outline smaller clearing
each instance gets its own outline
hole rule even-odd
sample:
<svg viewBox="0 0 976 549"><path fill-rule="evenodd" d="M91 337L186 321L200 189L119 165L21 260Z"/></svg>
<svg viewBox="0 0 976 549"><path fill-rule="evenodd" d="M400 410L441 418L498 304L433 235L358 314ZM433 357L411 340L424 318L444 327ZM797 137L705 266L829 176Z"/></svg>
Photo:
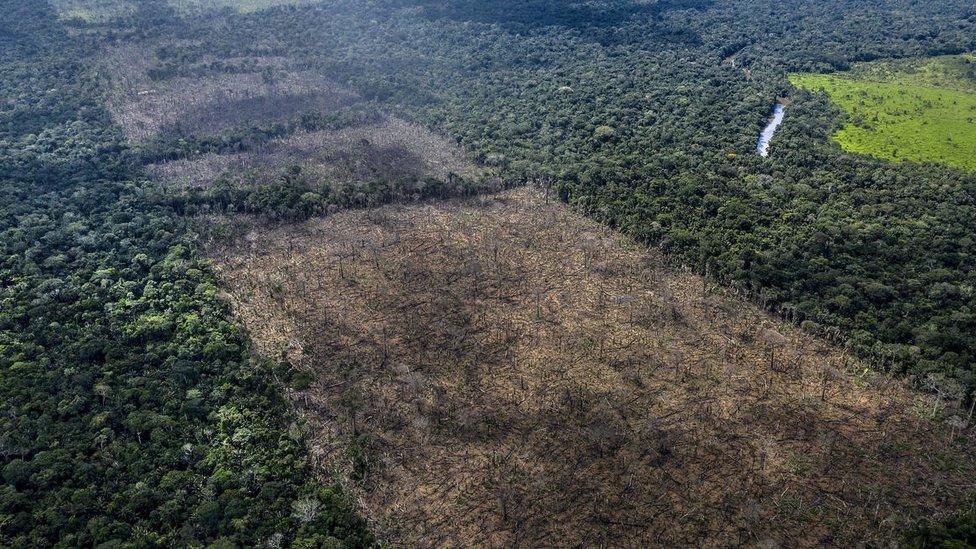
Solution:
<svg viewBox="0 0 976 549"><path fill-rule="evenodd" d="M210 154L191 159L177 160L150 166L149 173L156 180L172 188L205 187L220 179L242 187L261 181L271 181L283 171L293 166L300 166L313 182L358 186L381 180L393 181L405 179L421 180L425 178L447 180L452 174L474 180L481 172L466 156L458 145L420 126L392 117L377 115L374 120L335 131L302 132L272 141L260 149L246 153L222 155Z"/></svg>
<svg viewBox="0 0 976 549"><path fill-rule="evenodd" d="M106 53L102 66L111 83L108 93L108 107L115 121L133 142L142 142L155 138L174 139L183 137L211 135L242 125L257 125L284 119L306 112L335 112L358 101L358 95L340 87L324 76L306 71L289 70L280 58L257 58L232 60L248 69L222 72L202 66L200 74L162 78L153 76L164 66L152 52L135 47L121 47Z"/></svg>
<svg viewBox="0 0 976 549"><path fill-rule="evenodd" d="M250 13L278 6L297 5L309 5L323 0L169 0L170 5L184 13L190 13L201 10L224 9L229 8L237 11L241 13Z"/></svg>
<svg viewBox="0 0 976 549"><path fill-rule="evenodd" d="M323 468L339 464L376 532L396 546L831 546L886 545L898 528L953 507L967 498L975 465L944 426L924 418L941 407L884 377L874 376L845 353L719 291L699 277L666 267L662 258L527 188L490 197L347 212L305 223L255 231L237 243L212 250L213 261L231 293L232 306L265 356L293 363L309 377L292 395L310 427L314 455Z"/></svg>
<svg viewBox="0 0 976 549"><path fill-rule="evenodd" d="M164 44L155 49L122 46L107 53L101 67L109 77L108 104L114 119L134 144L174 144L185 138L236 139L254 129L259 133L273 127L289 127L277 137L255 143L244 141L222 153L187 150L186 155L149 166L149 175L172 191L209 187L219 181L238 189L268 188L297 170L310 193L342 188L354 192L374 184L455 180L476 181L487 172L476 167L457 143L416 124L380 112L364 104L362 98L315 71L297 70L281 57L242 57L219 59L202 53L191 66L172 67ZM318 119L330 116L342 121L304 129L295 122L308 114ZM174 46L192 48L196 44L173 42Z"/></svg>
<svg viewBox="0 0 976 549"><path fill-rule="evenodd" d="M844 150L896 161L932 162L976 172L976 56L948 56L919 61L900 61L878 62L856 65L850 72L827 75L805 74L791 75L790 82L797 87L824 92L849 115L849 121L834 137Z"/></svg>

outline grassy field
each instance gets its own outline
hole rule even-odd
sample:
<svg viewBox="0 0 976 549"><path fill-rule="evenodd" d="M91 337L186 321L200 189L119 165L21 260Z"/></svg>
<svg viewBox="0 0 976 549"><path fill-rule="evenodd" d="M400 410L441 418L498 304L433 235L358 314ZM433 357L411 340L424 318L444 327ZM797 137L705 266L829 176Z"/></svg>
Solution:
<svg viewBox="0 0 976 549"><path fill-rule="evenodd" d="M849 72L830 75L810 74L791 75L790 82L800 88L823 91L849 115L850 119L834 138L845 150L896 161L933 162L972 171L976 169L976 56L948 56L925 60L877 62L857 65Z"/></svg>

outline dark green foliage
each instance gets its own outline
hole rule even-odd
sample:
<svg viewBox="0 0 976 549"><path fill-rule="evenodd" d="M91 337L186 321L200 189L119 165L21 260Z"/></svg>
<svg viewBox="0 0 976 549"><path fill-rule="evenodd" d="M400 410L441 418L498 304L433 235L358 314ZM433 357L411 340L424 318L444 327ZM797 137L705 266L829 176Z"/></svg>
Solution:
<svg viewBox="0 0 976 549"><path fill-rule="evenodd" d="M905 546L913 548L966 549L976 547L976 513L970 512L955 515L941 522L931 521L926 521L905 535Z"/></svg>
<svg viewBox="0 0 976 549"><path fill-rule="evenodd" d="M461 177L453 177L446 181L434 178L387 180L374 180L365 185L335 185L311 182L302 178L300 172L280 176L277 180L256 185L234 185L221 180L206 188L194 188L178 194L164 194L163 200L171 203L175 211L185 214L195 214L207 212L255 214L271 222L283 221L294 222L343 209L373 207L397 201L468 196L487 190L501 190L505 185L499 180L469 181Z"/></svg>
<svg viewBox="0 0 976 549"><path fill-rule="evenodd" d="M289 375L249 356L246 338L229 320L212 275L189 246L185 224L170 208L152 202L137 179L139 166L99 106L95 86L83 65L92 50L82 37L71 38L33 1L24 0L0 11L0 25L21 30L25 39L5 44L0 64L0 84L6 96L0 107L0 499L0 546L26 547L67 546L252 546L274 540L306 547L371 545L371 538L343 495L313 478L302 441L276 379Z"/></svg>

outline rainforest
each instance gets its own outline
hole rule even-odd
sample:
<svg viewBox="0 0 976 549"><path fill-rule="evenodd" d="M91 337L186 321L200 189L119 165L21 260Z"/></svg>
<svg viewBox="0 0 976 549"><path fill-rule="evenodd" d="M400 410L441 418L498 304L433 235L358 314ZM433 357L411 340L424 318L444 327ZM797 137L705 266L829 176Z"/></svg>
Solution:
<svg viewBox="0 0 976 549"><path fill-rule="evenodd" d="M970 1L854 0L2 0L0 22L0 547L858 546L965 547L976 545L976 439L976 9Z"/></svg>

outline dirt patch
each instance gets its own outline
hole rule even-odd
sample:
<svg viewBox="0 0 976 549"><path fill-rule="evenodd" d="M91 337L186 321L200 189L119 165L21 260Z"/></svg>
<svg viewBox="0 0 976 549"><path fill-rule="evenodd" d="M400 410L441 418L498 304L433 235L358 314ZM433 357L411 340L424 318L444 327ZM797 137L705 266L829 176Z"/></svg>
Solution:
<svg viewBox="0 0 976 549"><path fill-rule="evenodd" d="M375 528L384 538L405 546L455 545L580 546L811 544L846 545L887 541L898 526L958 504L971 482L974 464L942 426L920 417L927 403L890 379L869 375L849 355L722 293L699 277L668 268L661 258L525 188L493 197L418 206L393 206L254 233L232 248L213 251L218 270L231 289L233 306L265 355L290 361L313 376L311 386L292 395L311 426L315 456L324 464L341 463Z"/></svg>

